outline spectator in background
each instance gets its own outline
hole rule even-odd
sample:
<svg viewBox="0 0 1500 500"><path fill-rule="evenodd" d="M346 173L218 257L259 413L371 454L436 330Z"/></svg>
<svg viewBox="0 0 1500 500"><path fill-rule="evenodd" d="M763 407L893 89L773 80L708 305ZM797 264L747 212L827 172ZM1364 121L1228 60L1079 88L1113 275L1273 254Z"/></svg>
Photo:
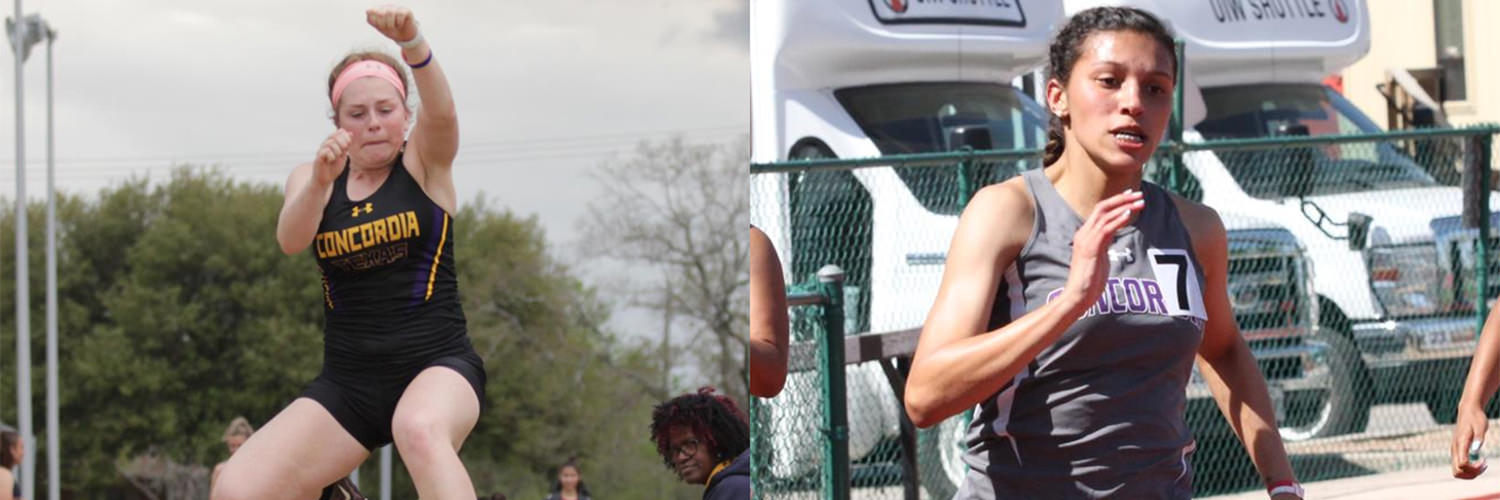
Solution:
<svg viewBox="0 0 1500 500"><path fill-rule="evenodd" d="M749 429L746 418L731 399L716 393L712 387L702 387L695 393L682 395L657 405L652 412L651 435L666 466L676 472L681 480L687 483L705 485L704 500L741 500L750 498L749 453Z"/></svg>
<svg viewBox="0 0 1500 500"><path fill-rule="evenodd" d="M26 454L26 443L21 442L21 434L11 429L0 430L0 500L21 500L21 479L15 475L15 467L21 464L21 460Z"/></svg>
<svg viewBox="0 0 1500 500"><path fill-rule="evenodd" d="M19 434L12 430L0 431L0 500L18 500L22 499L19 479L15 476L14 469L21 463L24 456L24 443Z"/></svg>
<svg viewBox="0 0 1500 500"><path fill-rule="evenodd" d="M571 458L558 468L557 477L551 492L547 497L547 500L592 500L588 489L581 478L581 473L575 458Z"/></svg>

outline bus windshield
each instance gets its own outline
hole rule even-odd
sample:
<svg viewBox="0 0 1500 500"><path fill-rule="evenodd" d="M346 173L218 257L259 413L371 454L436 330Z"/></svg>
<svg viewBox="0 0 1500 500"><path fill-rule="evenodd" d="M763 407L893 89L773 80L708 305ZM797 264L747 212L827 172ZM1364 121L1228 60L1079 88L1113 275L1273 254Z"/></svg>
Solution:
<svg viewBox="0 0 1500 500"><path fill-rule="evenodd" d="M1248 195L1267 199L1439 185L1421 166L1387 142L1358 142L1304 147L1251 150L1220 150L1215 153ZM1208 116L1194 127L1206 140L1256 138L1279 136L1378 133L1380 128L1340 95L1327 87L1315 84L1258 84L1201 89Z"/></svg>
<svg viewBox="0 0 1500 500"><path fill-rule="evenodd" d="M969 133L969 146L988 145L980 149L1039 149L1045 142L1046 113L1037 103L1006 83L942 82L938 83L910 83L849 88L837 90L835 96L883 155L938 152L960 149L964 144L957 130L979 128L987 131L989 144L975 143L973 131Z"/></svg>
<svg viewBox="0 0 1500 500"><path fill-rule="evenodd" d="M874 143L882 155L943 152L963 149L994 150L1040 149L1045 145L1047 114L1039 104L1008 84L975 82L922 82L847 88L835 91L835 96L862 130ZM951 167L897 167L895 172L927 210L941 214L958 214L961 208L957 168ZM1020 160L988 162L970 167L969 181L975 188L1010 178L1023 170L1040 165L1040 155Z"/></svg>

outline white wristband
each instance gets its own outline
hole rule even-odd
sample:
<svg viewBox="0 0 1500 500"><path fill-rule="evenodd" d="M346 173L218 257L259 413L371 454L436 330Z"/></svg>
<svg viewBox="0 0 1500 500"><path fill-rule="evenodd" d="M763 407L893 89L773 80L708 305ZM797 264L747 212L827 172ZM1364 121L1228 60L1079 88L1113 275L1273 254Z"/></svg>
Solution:
<svg viewBox="0 0 1500 500"><path fill-rule="evenodd" d="M1298 484L1294 483L1287 485L1280 485L1269 490L1269 496L1273 497L1278 494L1289 493L1301 498L1305 496L1303 488Z"/></svg>
<svg viewBox="0 0 1500 500"><path fill-rule="evenodd" d="M424 40L423 34L419 30L416 36L410 40L397 42L399 46L405 49L413 49L419 46Z"/></svg>

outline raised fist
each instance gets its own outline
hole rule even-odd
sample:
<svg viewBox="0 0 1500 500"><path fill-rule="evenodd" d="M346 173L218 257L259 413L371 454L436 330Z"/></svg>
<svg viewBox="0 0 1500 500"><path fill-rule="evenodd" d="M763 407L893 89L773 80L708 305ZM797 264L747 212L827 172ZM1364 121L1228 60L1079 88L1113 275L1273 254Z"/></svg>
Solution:
<svg viewBox="0 0 1500 500"><path fill-rule="evenodd" d="M417 23L410 9L403 7L390 5L367 9L367 22L384 36L398 43L405 42L415 39L418 35Z"/></svg>
<svg viewBox="0 0 1500 500"><path fill-rule="evenodd" d="M344 166L344 161L352 138L348 131L340 129L329 135L319 148L314 161L312 174L315 181L320 185L331 184L341 172Z"/></svg>

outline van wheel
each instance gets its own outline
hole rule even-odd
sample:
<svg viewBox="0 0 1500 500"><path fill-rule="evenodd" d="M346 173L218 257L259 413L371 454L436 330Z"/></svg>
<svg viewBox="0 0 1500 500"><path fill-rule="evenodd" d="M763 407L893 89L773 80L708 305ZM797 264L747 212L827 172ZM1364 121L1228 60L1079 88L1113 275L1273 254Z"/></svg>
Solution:
<svg viewBox="0 0 1500 500"><path fill-rule="evenodd" d="M1322 339L1330 345L1328 362L1331 380L1327 390L1304 391L1288 396L1285 420L1281 423L1280 434L1285 441L1301 441L1310 439L1362 432L1367 426L1372 393L1375 389L1371 383L1358 352L1349 340L1335 332Z"/></svg>
<svg viewBox="0 0 1500 500"><path fill-rule="evenodd" d="M1459 401L1463 390L1463 385L1467 372L1469 360L1465 358L1450 361L1445 364L1432 379L1441 380L1456 381L1456 383L1443 384L1429 392L1423 399L1424 403L1433 419L1440 424L1451 424L1456 422ZM1490 418L1500 417L1500 398L1492 398L1485 407L1485 413Z"/></svg>

